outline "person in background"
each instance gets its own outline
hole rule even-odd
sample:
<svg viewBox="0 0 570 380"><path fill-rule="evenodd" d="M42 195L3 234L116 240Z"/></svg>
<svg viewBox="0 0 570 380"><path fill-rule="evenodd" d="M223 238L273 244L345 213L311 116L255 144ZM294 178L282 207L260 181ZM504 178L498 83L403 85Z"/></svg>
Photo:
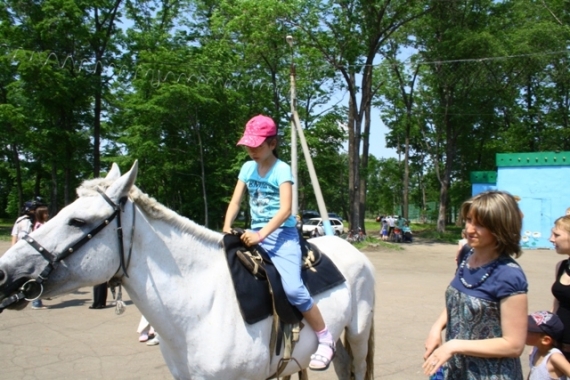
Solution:
<svg viewBox="0 0 570 380"><path fill-rule="evenodd" d="M534 347L529 357L530 372L528 380L549 380L553 379L566 380L570 373L570 364L566 359L560 350L556 347L564 332L564 326L558 316L548 311L538 311L528 316L528 330L526 340L526 344Z"/></svg>
<svg viewBox="0 0 570 380"><path fill-rule="evenodd" d="M24 237L32 232L35 222L35 212L40 203L33 201L26 201L23 206L23 209L20 217L18 217L14 224L11 234L11 245L13 245Z"/></svg>
<svg viewBox="0 0 570 380"><path fill-rule="evenodd" d="M137 331L139 334L139 342L143 343L144 341L149 346L159 345L159 340L158 335L145 317L142 314Z"/></svg>
<svg viewBox="0 0 570 380"><path fill-rule="evenodd" d="M315 229L311 232L310 236L311 238L315 238L319 236L320 236L319 231L317 227L315 227Z"/></svg>
<svg viewBox="0 0 570 380"><path fill-rule="evenodd" d="M108 286L106 281L105 283L97 285L93 287L93 302L91 306L89 306L89 309L102 309L106 308L107 295L108 291Z"/></svg>
<svg viewBox="0 0 570 380"><path fill-rule="evenodd" d="M560 344L560 348L567 360L570 360L570 259L567 258L557 263L555 270L555 280L551 288L551 291L554 297L553 307L552 311L560 318L565 328ZM570 214L559 218L555 220L549 241L553 244L557 254L570 256Z"/></svg>
<svg viewBox="0 0 570 380"><path fill-rule="evenodd" d="M36 200L28 201L24 203L22 215L16 220L11 233L12 237L11 244L13 245L33 231L36 224L36 211L39 207L44 207L38 197ZM41 299L37 299L32 302L31 308L34 310L44 310L48 308L42 304Z"/></svg>
<svg viewBox="0 0 570 380"><path fill-rule="evenodd" d="M396 225L399 229L403 230L404 226L409 222L404 218L402 216L398 216L396 221Z"/></svg>
<svg viewBox="0 0 570 380"><path fill-rule="evenodd" d="M389 227L386 218L383 218L381 222L382 223L381 234L383 242L388 240L388 235Z"/></svg>
<svg viewBox="0 0 570 380"><path fill-rule="evenodd" d="M520 243L521 239L522 217L517 203L512 195L501 191L486 191L475 196L461 205L461 216L465 223L468 243L461 251L456 272L445 294L446 306L432 327L426 340L423 369L425 374L430 376L442 369L446 379L511 380L523 380L523 374L520 358L525 346L528 320L527 301L528 284L524 272L511 256L518 257L522 254ZM445 328L446 332L445 342L440 338Z"/></svg>
<svg viewBox="0 0 570 380"><path fill-rule="evenodd" d="M49 212L47 206L38 206L35 212L35 223L33 229L34 230L38 229L40 227L48 221L49 217Z"/></svg>
<svg viewBox="0 0 570 380"><path fill-rule="evenodd" d="M406 222L402 229L403 237L403 242L409 242L409 243L413 242L413 235L411 229L409 225L409 222Z"/></svg>
<svg viewBox="0 0 570 380"><path fill-rule="evenodd" d="M392 215L390 215L385 219L387 220L389 229L388 230L388 236L391 241L393 237L393 231L395 227L395 221L396 221Z"/></svg>

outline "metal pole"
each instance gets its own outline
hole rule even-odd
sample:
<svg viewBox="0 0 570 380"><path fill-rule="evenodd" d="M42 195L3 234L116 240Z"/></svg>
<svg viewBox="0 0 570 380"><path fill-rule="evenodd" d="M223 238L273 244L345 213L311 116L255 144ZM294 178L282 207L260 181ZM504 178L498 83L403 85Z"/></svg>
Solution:
<svg viewBox="0 0 570 380"><path fill-rule="evenodd" d="M324 200L313 163L307 143L304 134L304 132L300 124L298 113L295 111L293 115L294 116L294 120L301 144L311 180L315 194L324 229L325 235L334 235L334 232L331 226Z"/></svg>
<svg viewBox="0 0 570 380"><path fill-rule="evenodd" d="M296 99L295 76L295 68L293 58L293 36L287 36L286 39L291 49L290 79L290 93L291 115L291 167L293 180L292 191L292 204L291 209L292 215L296 216L298 213L298 167L297 138L293 116L296 111Z"/></svg>

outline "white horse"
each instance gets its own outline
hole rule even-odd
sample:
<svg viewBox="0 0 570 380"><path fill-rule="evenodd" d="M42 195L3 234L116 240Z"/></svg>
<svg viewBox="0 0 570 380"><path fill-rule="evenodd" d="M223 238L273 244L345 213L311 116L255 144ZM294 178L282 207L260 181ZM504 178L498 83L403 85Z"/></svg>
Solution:
<svg viewBox="0 0 570 380"><path fill-rule="evenodd" d="M118 167L114 164L107 177L86 181L77 191L79 198L62 210L42 227L10 248L0 259L0 308L23 309L34 296L49 297L71 292L79 288L102 283L113 278L120 279L133 302L160 334L160 348L169 369L175 379L267 379L274 375L280 358L269 352L271 317L249 326L244 321L240 312L221 241L222 235L180 216L141 192L134 184L138 168L136 161L130 171L121 177ZM338 376L346 379L351 371L355 379L373 379L373 354L374 268L368 259L350 244L340 238L329 236L315 239L315 244L332 259L346 279L345 283L314 297L333 336L338 339L345 333L345 346L351 358L351 366L338 353L334 363ZM287 365L281 376L293 374L308 366L310 357L317 347L316 336L306 322L293 353L294 360ZM121 257L126 257L124 261L128 277L124 275Z"/></svg>

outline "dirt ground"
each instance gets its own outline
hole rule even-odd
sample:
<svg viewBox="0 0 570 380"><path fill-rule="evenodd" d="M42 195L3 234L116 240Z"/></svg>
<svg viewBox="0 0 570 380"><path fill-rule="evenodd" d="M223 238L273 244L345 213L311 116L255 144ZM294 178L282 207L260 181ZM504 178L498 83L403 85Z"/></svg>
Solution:
<svg viewBox="0 0 570 380"><path fill-rule="evenodd" d="M90 310L91 288L83 288L76 292L44 303L49 310L4 311L0 316L0 353L1 379L20 379L172 379L157 347L149 347L138 342L135 332L141 313L127 300L127 312L117 317L113 308ZM403 245L400 251L373 247L364 250L376 268L375 359L375 379L392 380L426 379L421 370L424 339L432 323L444 307L444 292L455 270L456 245L420 241ZM529 279L529 310L550 309L552 305L551 287L556 262L563 258L551 250L525 251L519 261ZM320 380L337 378L333 369L320 373L310 372L310 378ZM524 372L528 372L528 347L522 357ZM0 242L0 252L4 252L10 245L6 242Z"/></svg>

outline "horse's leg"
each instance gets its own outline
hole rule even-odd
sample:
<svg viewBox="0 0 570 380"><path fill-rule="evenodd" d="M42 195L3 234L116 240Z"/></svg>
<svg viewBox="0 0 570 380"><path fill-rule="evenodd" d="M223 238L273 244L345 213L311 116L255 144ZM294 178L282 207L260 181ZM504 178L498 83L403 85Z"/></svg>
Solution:
<svg viewBox="0 0 570 380"><path fill-rule="evenodd" d="M344 344L340 338L336 344L336 351L335 356L333 360L334 369L338 379L350 379L351 373L351 358L350 354L347 350L349 347Z"/></svg>
<svg viewBox="0 0 570 380"><path fill-rule="evenodd" d="M371 380L374 378L373 374L374 368L373 364L374 354L374 342L373 313L369 311L365 313L363 309L363 313L357 313L361 318L355 318L347 328L345 332L349 353L351 357L353 374L356 380Z"/></svg>

